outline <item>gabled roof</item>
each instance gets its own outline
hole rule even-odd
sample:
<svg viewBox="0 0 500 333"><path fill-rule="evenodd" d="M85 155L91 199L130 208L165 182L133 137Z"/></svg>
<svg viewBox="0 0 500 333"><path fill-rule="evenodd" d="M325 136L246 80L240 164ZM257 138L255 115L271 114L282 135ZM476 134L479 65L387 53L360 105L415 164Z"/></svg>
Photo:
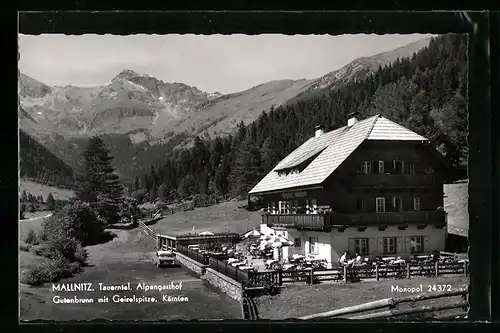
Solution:
<svg viewBox="0 0 500 333"><path fill-rule="evenodd" d="M347 126L325 133L318 137L312 137L286 157L248 193L253 194L299 187L319 185L324 181L366 140L424 141L429 140L402 126L379 115L356 122L353 126ZM319 152L319 154L306 168L299 173L292 173L285 175L279 175L277 171L295 166L305 161Z"/></svg>

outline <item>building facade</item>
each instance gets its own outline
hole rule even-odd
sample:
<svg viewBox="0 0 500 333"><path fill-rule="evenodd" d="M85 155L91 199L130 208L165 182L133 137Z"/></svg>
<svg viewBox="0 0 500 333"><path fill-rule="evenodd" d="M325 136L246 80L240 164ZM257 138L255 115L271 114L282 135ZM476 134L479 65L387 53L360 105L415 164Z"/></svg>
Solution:
<svg viewBox="0 0 500 333"><path fill-rule="evenodd" d="M355 118L349 119L348 125L327 133L318 128L314 136L298 148L277 165L249 194L259 196L267 212L262 217L262 224L275 230L294 242L294 246L282 249L281 255L286 258L296 253L325 259L335 265L344 252L369 256L408 256L430 253L434 250L444 251L447 233L446 224L446 214L443 208L443 185L452 174L449 166L439 153L432 147L427 139L379 115L360 121Z"/></svg>

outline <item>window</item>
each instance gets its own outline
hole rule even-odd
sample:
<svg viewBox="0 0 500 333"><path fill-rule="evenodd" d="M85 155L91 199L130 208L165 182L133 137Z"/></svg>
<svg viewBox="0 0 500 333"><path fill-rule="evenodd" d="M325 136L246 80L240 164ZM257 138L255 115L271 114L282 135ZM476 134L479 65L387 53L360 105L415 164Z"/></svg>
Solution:
<svg viewBox="0 0 500 333"><path fill-rule="evenodd" d="M394 173L397 174L403 174L404 167L404 163L403 161L393 160L393 165Z"/></svg>
<svg viewBox="0 0 500 333"><path fill-rule="evenodd" d="M386 237L388 238L383 238L383 254L395 254L396 252L396 237Z"/></svg>
<svg viewBox="0 0 500 333"><path fill-rule="evenodd" d="M310 200L306 200L306 214L316 214L317 212L317 210L313 209L316 207L317 209L317 201L316 199L312 199Z"/></svg>
<svg viewBox="0 0 500 333"><path fill-rule="evenodd" d="M357 201L357 211L365 212L366 210L366 202L364 198L358 198Z"/></svg>
<svg viewBox="0 0 500 333"><path fill-rule="evenodd" d="M381 213L385 212L386 209L385 204L385 198L383 197L377 197L376 200L376 211L377 213Z"/></svg>
<svg viewBox="0 0 500 333"><path fill-rule="evenodd" d="M378 161L378 170L380 174L384 174L385 173L384 166L384 161Z"/></svg>
<svg viewBox="0 0 500 333"><path fill-rule="evenodd" d="M279 201L279 214L285 214L286 206L286 202L284 201Z"/></svg>
<svg viewBox="0 0 500 333"><path fill-rule="evenodd" d="M360 255L368 255L368 238L358 238L354 240L354 245L355 253L359 254Z"/></svg>
<svg viewBox="0 0 500 333"><path fill-rule="evenodd" d="M410 240L411 249L411 253L422 253L423 251L423 236L412 236Z"/></svg>
<svg viewBox="0 0 500 333"><path fill-rule="evenodd" d="M396 212L402 212L403 210L403 199L400 197L394 197L393 200L393 206Z"/></svg>
<svg viewBox="0 0 500 333"><path fill-rule="evenodd" d="M406 174L415 174L415 167L414 163L406 163L405 167L406 171Z"/></svg>
<svg viewBox="0 0 500 333"><path fill-rule="evenodd" d="M309 240L309 253L312 254L318 254L318 238L316 237L310 237Z"/></svg>
<svg viewBox="0 0 500 333"><path fill-rule="evenodd" d="M421 204L420 197L414 197L413 200L413 210L417 211L421 209Z"/></svg>
<svg viewBox="0 0 500 333"><path fill-rule="evenodd" d="M272 202L274 201L270 202L269 207L269 212L272 214L277 214L278 212L278 207L276 206L276 202Z"/></svg>
<svg viewBox="0 0 500 333"><path fill-rule="evenodd" d="M301 239L299 236L298 238L294 238L294 247L300 247L301 245Z"/></svg>
<svg viewBox="0 0 500 333"><path fill-rule="evenodd" d="M369 161L362 161L360 168L358 171L360 173L366 174L370 174L371 172L371 162Z"/></svg>

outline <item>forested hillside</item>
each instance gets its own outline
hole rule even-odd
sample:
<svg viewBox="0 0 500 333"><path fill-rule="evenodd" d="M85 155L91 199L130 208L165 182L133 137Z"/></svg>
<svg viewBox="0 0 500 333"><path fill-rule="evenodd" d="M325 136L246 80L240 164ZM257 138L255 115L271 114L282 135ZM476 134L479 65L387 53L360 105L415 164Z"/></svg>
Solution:
<svg viewBox="0 0 500 333"><path fill-rule="evenodd" d="M380 114L430 139L447 159L458 168L463 168L467 160L468 150L466 139L467 131L467 40L465 35L448 34L433 39L429 45L409 58L399 59L392 64L381 68L374 74L363 80L347 84L335 89L324 89L320 92L291 104L264 112L257 121L246 127L241 123L235 135L208 141L197 138L193 148L177 150L168 156L163 164L152 168L146 176L136 177L128 188L141 202L157 198L169 200L194 194L219 195L240 195L246 193L283 158L313 135L315 125L323 124L326 131L345 126L349 112L358 111L360 118Z"/></svg>
<svg viewBox="0 0 500 333"><path fill-rule="evenodd" d="M73 172L71 168L55 156L39 143L23 131L19 130L20 150L20 176L21 178L33 180L39 183L65 188L71 187L73 183Z"/></svg>

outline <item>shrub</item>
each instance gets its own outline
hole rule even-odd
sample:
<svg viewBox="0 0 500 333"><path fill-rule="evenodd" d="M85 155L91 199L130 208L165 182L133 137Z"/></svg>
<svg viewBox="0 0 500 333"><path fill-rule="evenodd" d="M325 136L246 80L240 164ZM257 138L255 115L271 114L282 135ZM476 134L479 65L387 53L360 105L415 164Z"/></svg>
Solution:
<svg viewBox="0 0 500 333"><path fill-rule="evenodd" d="M75 254L77 251L80 244L76 239L63 232L58 232L60 233L53 234L48 237L47 243L47 247L48 253L50 258L55 259L61 257L67 259L71 261L75 261Z"/></svg>
<svg viewBox="0 0 500 333"><path fill-rule="evenodd" d="M70 263L68 260L59 257L54 260L52 260L44 266L46 279L45 282L56 282L63 278L68 278L74 275L71 271Z"/></svg>
<svg viewBox="0 0 500 333"><path fill-rule="evenodd" d="M94 244L98 243L104 233L105 223L97 214L95 210L87 203L75 200L43 222L43 231L46 236L62 233L81 242L85 245Z"/></svg>
<svg viewBox="0 0 500 333"><path fill-rule="evenodd" d="M192 203L193 207L204 207L208 204L209 200L209 199L208 195L202 194L197 194L193 196L193 198Z"/></svg>
<svg viewBox="0 0 500 333"><path fill-rule="evenodd" d="M46 280L47 282L47 277L45 268L43 266L39 265L40 266L37 266L24 276L21 278L21 282L32 286L37 286L43 284Z"/></svg>
<svg viewBox="0 0 500 333"><path fill-rule="evenodd" d="M166 209L168 209L168 205L164 202L163 201L159 201L156 206L158 207L156 208L162 211Z"/></svg>
<svg viewBox="0 0 500 333"><path fill-rule="evenodd" d="M31 248L31 252L38 256L48 257L50 256L48 251L47 250L47 246L46 244L42 244L38 246L32 246Z"/></svg>
<svg viewBox="0 0 500 333"><path fill-rule="evenodd" d="M47 240L46 233L45 233L43 228L37 232L37 238L39 242L45 242Z"/></svg>
<svg viewBox="0 0 500 333"><path fill-rule="evenodd" d="M39 243L36 232L32 229L30 229L24 239L24 242L31 245L38 245Z"/></svg>
<svg viewBox="0 0 500 333"><path fill-rule="evenodd" d="M139 204L137 200L133 198L129 197L124 197L119 206L119 218L121 222L130 222L130 218L132 215L133 221L136 221L139 217L140 219L141 212L138 205Z"/></svg>
<svg viewBox="0 0 500 333"><path fill-rule="evenodd" d="M70 203L70 201L64 200L55 200L54 205L53 211L54 210L56 212L61 211L64 207Z"/></svg>
<svg viewBox="0 0 500 333"><path fill-rule="evenodd" d="M70 271L73 275L74 274L78 273L82 271L82 264L79 264L81 263L76 261L69 264Z"/></svg>
<svg viewBox="0 0 500 333"><path fill-rule="evenodd" d="M74 259L75 261L70 264L72 264L76 263L81 266L84 266L87 262L88 257L88 253L86 249L80 244L79 245L78 243L77 248L74 254Z"/></svg>
<svg viewBox="0 0 500 333"><path fill-rule="evenodd" d="M23 244L25 243L21 244L20 243L19 249L22 251L26 252L30 252L31 248L32 250L32 245L28 244Z"/></svg>

